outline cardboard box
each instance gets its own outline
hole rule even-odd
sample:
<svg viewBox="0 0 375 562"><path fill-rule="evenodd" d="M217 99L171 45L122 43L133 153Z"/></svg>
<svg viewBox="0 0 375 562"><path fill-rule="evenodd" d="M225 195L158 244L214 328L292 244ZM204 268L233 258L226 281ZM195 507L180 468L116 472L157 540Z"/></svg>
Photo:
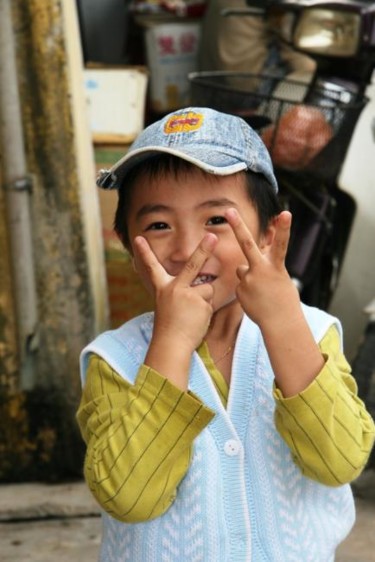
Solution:
<svg viewBox="0 0 375 562"><path fill-rule="evenodd" d="M93 134L94 143L131 143L142 130L145 123L145 109L148 79L148 73L145 67L118 67L104 66L84 69L85 90L87 94L87 100L91 130Z"/></svg>
<svg viewBox="0 0 375 562"><path fill-rule="evenodd" d="M97 174L102 169L109 169L120 159L125 155L129 147L129 144L99 144L95 143L94 149L95 159L95 169ZM107 190L98 188L102 223L105 234L113 231L113 224L115 211L117 206L118 196L117 190Z"/></svg>
<svg viewBox="0 0 375 562"><path fill-rule="evenodd" d="M129 253L123 247L113 229L114 214L117 206L118 196L117 190L104 190L98 188L104 240L106 271L108 289L110 320L111 327L115 328L133 317L153 309L153 301L141 283L138 275L135 271ZM95 144L95 158L96 172L103 168L109 168L126 153L129 145L109 144L100 145Z"/></svg>

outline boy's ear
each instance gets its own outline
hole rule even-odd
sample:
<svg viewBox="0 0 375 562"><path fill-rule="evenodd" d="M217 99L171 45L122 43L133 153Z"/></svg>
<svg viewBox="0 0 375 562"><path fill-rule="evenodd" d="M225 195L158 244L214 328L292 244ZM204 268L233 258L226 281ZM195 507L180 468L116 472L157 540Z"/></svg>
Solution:
<svg viewBox="0 0 375 562"><path fill-rule="evenodd" d="M264 252L272 245L275 235L276 230L275 225L275 219L274 219L272 220L271 220L267 228L264 232L260 234L259 249L263 252Z"/></svg>

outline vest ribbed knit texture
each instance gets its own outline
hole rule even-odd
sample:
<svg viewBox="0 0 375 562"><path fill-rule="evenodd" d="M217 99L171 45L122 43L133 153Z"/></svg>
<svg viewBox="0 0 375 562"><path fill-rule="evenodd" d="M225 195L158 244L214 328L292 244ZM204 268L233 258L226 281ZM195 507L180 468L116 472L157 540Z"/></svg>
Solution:
<svg viewBox="0 0 375 562"><path fill-rule="evenodd" d="M274 423L273 374L259 328L245 316L240 328L234 353L230 393L227 408L222 405L209 374L196 352L192 360L189 388L200 397L205 404L216 412L216 416L195 441L192 462L187 474L179 486L176 500L164 515L149 522L129 525L118 521L103 512L103 533L100 562L333 562L335 547L346 537L354 522L354 502L349 484L332 489L304 477L292 461L290 451L276 430ZM124 378L133 382L146 353L152 330L153 314L145 314L127 323L118 329L102 334L83 351L81 358L81 371L84 378L89 353L93 352L101 356ZM336 319L319 310L304 306L304 311L316 341L320 341L333 322L341 329Z"/></svg>

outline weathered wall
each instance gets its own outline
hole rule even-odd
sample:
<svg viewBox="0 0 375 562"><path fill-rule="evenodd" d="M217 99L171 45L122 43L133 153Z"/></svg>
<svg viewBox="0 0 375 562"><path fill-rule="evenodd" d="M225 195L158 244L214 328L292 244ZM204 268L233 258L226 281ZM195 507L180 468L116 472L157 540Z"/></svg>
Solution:
<svg viewBox="0 0 375 562"><path fill-rule="evenodd" d="M95 324L79 198L76 160L64 39L61 21L61 3L57 0L13 0L12 4L17 47L17 57L28 169L33 176L32 211L39 322L39 342L35 355L33 388L26 391L17 387L17 362L14 352L14 331L12 309L12 293L8 267L0 266L0 331L1 403L0 419L5 430L0 445L0 480L56 479L80 475L83 449L76 427L74 416L80 394L78 359L80 350L92 337ZM2 257L7 243L3 217L4 213L0 211L0 249Z"/></svg>
<svg viewBox="0 0 375 562"><path fill-rule="evenodd" d="M8 392L14 392L17 387L17 348L12 288L12 283L10 269L9 244L6 217L4 195L3 188L0 192L0 298L0 389L4 389Z"/></svg>

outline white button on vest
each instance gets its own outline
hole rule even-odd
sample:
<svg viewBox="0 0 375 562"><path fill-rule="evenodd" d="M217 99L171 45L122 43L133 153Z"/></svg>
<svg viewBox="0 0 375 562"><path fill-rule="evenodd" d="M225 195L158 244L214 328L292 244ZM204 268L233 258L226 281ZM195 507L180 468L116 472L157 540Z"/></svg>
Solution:
<svg viewBox="0 0 375 562"><path fill-rule="evenodd" d="M233 439L227 440L224 446L224 452L229 456L234 456L238 454L240 450L240 446L239 442Z"/></svg>

